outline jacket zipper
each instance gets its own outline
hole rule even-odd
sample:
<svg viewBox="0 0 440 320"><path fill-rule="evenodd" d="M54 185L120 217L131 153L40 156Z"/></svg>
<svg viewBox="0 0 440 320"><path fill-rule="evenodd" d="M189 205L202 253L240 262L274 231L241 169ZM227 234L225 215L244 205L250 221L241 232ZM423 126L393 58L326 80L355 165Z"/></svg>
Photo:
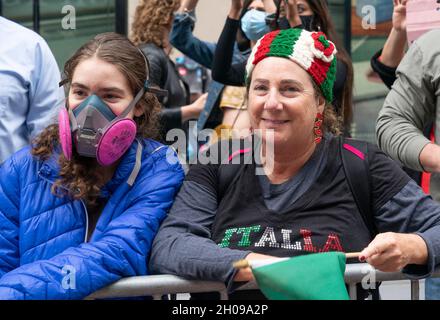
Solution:
<svg viewBox="0 0 440 320"><path fill-rule="evenodd" d="M81 203L84 209L86 221L86 227L84 239L84 243L87 243L88 241L87 237L88 233L89 225L89 221L87 208L83 200L79 200ZM46 181L52 185L53 185L53 181L50 180L42 175L40 171L38 173L41 178ZM68 191L68 189L67 189L62 186L60 187Z"/></svg>
<svg viewBox="0 0 440 320"><path fill-rule="evenodd" d="M82 204L85 212L86 222L86 228L85 232L84 243L87 243L88 242L87 235L88 237L89 224L89 220L87 208L84 202L82 201L84 200L80 200L80 201Z"/></svg>

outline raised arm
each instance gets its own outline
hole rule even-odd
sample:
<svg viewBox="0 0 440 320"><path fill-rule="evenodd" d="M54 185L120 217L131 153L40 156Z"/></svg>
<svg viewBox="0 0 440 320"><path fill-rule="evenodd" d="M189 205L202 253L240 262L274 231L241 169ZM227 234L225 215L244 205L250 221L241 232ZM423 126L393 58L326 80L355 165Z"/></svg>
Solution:
<svg viewBox="0 0 440 320"><path fill-rule="evenodd" d="M285 0L286 12L286 17L289 23L290 27L297 27L302 25L302 23L299 14L296 0Z"/></svg>
<svg viewBox="0 0 440 320"><path fill-rule="evenodd" d="M212 69L212 76L214 80L227 85L240 86L244 86L245 69L246 61L240 63L232 64L233 50L237 32L240 25L239 17L242 8L240 0L231 0L231 7L224 27L219 39L215 53Z"/></svg>
<svg viewBox="0 0 440 320"><path fill-rule="evenodd" d="M376 53L371 59L371 65L373 69L380 77L386 86L390 89L396 79L396 69L402 60L405 54L407 40L406 31L406 6L407 0L394 0L393 22L393 26L383 48Z"/></svg>
<svg viewBox="0 0 440 320"><path fill-rule="evenodd" d="M384 46L380 59L383 64L389 67L397 68L403 58L405 54L406 45L407 41L406 30L406 6L407 0L394 0L393 22L393 26Z"/></svg>
<svg viewBox="0 0 440 320"><path fill-rule="evenodd" d="M264 7L265 12L268 14L272 14L276 12L276 6L273 0L262 0Z"/></svg>
<svg viewBox="0 0 440 320"><path fill-rule="evenodd" d="M195 10L196 7L198 3L198 0L182 0L181 3L181 4L177 12L180 13L186 12L189 11Z"/></svg>
<svg viewBox="0 0 440 320"><path fill-rule="evenodd" d="M195 15L194 11L199 0L183 0L180 7L175 16L172 29L170 35L170 41L172 45L188 57L207 68L211 68L216 45L216 44L200 40L200 39L194 36L193 31L195 23Z"/></svg>
<svg viewBox="0 0 440 320"><path fill-rule="evenodd" d="M386 98L382 109L379 114L376 126L377 141L382 150L411 169L421 171L426 170L438 173L439 168L440 150L437 145L430 145L430 141L423 136L423 130L430 120L434 119L437 101L435 95L440 86L437 75L440 74L440 65L432 62L434 58L438 56L438 49L431 43L439 36L440 32L436 31L431 31L412 44L397 70L397 78L392 89Z"/></svg>

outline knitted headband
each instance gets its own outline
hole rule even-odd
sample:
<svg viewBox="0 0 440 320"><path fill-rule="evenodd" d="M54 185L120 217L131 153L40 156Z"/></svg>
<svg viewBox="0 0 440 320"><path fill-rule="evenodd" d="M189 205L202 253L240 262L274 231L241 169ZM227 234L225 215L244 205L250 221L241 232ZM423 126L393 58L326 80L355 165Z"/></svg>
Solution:
<svg viewBox="0 0 440 320"><path fill-rule="evenodd" d="M294 28L283 30L277 30L269 33L264 36L256 43L248 60L246 68L246 84L250 81L250 76L257 63L268 57L283 57L291 60L295 62L311 75L316 84L320 87L326 100L331 103L333 100L333 86L336 74L336 61L335 56L337 51L335 45L327 39L326 35L322 32L310 32L302 29Z"/></svg>

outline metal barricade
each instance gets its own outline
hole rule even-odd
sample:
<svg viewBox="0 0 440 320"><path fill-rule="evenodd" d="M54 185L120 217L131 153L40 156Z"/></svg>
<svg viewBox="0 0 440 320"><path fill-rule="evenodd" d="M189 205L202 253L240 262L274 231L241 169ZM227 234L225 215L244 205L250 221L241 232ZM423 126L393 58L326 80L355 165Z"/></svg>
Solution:
<svg viewBox="0 0 440 320"><path fill-rule="evenodd" d="M152 296L154 300L159 300L166 295L171 295L189 293L218 292L221 300L228 300L228 294L224 283L211 281L197 281L184 279L173 275L152 275L150 276L144 276L124 278L90 295L87 299L129 298L136 297ZM367 279L373 279L374 282L380 282L402 280L411 280L411 300L420 300L419 284L419 280L415 280L400 272L395 272L391 273L378 271L366 263L359 263L357 264L346 264L345 276L345 281L348 286L350 299L355 300L357 297L356 284L361 283ZM250 282L236 290L249 290L259 288L255 282ZM440 277L440 269L431 275L434 277Z"/></svg>

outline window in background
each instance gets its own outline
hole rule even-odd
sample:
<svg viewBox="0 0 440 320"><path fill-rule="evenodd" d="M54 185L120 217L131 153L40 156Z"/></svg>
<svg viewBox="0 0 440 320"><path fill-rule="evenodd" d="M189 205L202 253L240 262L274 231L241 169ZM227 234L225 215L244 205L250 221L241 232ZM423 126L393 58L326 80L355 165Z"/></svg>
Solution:
<svg viewBox="0 0 440 320"><path fill-rule="evenodd" d="M64 63L78 47L97 34L101 33L114 31L125 34L127 17L126 8L127 5L125 0L0 0L0 5L3 16L27 27L38 31L43 38L47 41L57 60L60 69L62 69ZM62 20L70 13L73 6L76 18L75 25L76 29L65 29L62 25ZM67 10L63 14L63 7Z"/></svg>
<svg viewBox="0 0 440 320"><path fill-rule="evenodd" d="M347 52L350 52L351 36L351 17L347 13L351 12L346 8L350 8L350 0L328 0L327 2L332 19L335 25L336 30L339 36L340 40L344 45Z"/></svg>
<svg viewBox="0 0 440 320"><path fill-rule="evenodd" d="M376 143L375 130L375 125L378 113L382 106L385 98L388 92L387 88L372 70L370 64L370 59L378 50L382 48L391 29L392 25L393 0L353 0L351 4L351 52L354 68L354 115L351 133L354 138L367 141L372 143ZM376 25L372 24L375 17Z"/></svg>

